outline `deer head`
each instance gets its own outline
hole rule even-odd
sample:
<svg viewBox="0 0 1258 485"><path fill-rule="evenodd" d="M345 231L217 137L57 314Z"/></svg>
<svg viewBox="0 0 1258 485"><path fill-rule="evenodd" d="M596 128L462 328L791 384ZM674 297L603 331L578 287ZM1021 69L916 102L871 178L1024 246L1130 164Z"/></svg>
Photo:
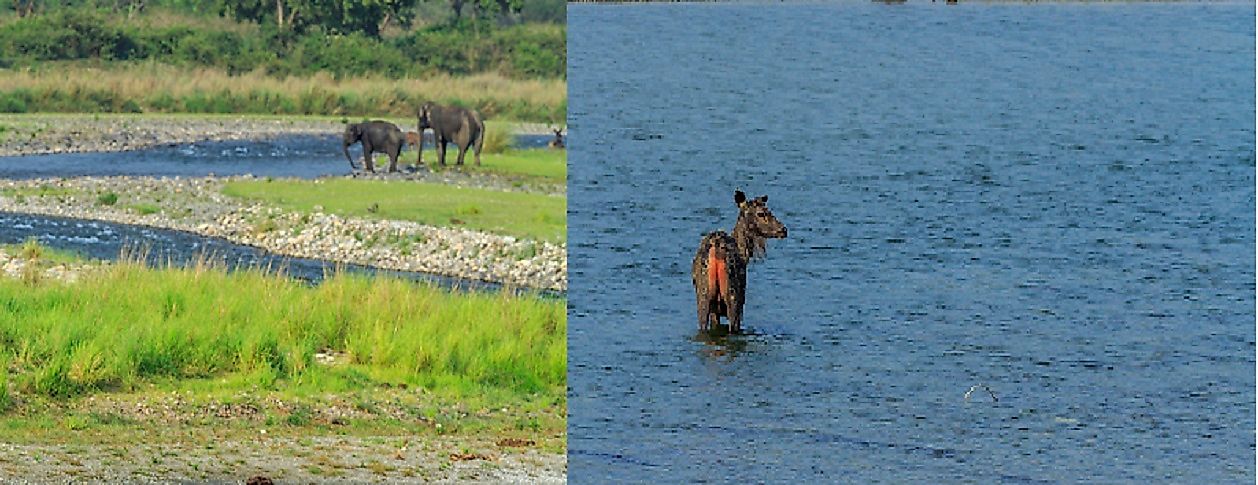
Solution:
<svg viewBox="0 0 1258 485"><path fill-rule="evenodd" d="M775 217L767 206L767 195L748 200L742 191L735 191L734 199L739 211L739 215L733 231L733 236L738 244L740 252L748 259L764 255L766 239L771 238L786 238L788 232L786 227Z"/></svg>

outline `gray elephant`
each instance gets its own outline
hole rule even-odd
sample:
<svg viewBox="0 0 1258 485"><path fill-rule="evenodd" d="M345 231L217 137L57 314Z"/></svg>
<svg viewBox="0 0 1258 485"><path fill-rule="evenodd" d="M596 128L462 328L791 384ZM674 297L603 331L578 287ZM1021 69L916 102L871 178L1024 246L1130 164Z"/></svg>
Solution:
<svg viewBox="0 0 1258 485"><path fill-rule="evenodd" d="M405 134L395 125L385 121L375 120L367 122L347 125L343 136L343 150L347 159L350 163L352 169L356 169L348 149L350 145L361 142L363 149L364 166L367 171L374 172L372 154L378 152L388 154L390 161L388 172L395 172L397 168L397 161L401 151L406 142Z"/></svg>
<svg viewBox="0 0 1258 485"><path fill-rule="evenodd" d="M476 111L454 106L441 106L431 102L426 102L417 110L418 126L421 139L418 149L422 156L422 132L430 127L433 131L440 165L445 166L445 155L447 144L453 141L459 149L457 164L463 165L465 153L470 148L474 148L476 165L481 166L480 153L484 142L485 128L480 116Z"/></svg>

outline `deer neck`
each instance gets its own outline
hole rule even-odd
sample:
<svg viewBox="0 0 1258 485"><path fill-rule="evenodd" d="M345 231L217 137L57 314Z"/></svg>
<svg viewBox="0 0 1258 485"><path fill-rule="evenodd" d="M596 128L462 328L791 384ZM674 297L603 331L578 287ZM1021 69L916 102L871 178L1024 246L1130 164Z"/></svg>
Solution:
<svg viewBox="0 0 1258 485"><path fill-rule="evenodd" d="M758 256L762 256L765 251L765 238L756 235L752 230L748 221L740 214L732 232L732 237L734 238L739 256L746 262Z"/></svg>

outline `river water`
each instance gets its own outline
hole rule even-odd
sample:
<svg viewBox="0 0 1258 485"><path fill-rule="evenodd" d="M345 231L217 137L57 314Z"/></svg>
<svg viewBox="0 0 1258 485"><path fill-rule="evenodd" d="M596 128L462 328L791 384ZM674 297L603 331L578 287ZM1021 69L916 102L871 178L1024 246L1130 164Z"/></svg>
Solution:
<svg viewBox="0 0 1258 485"><path fill-rule="evenodd" d="M857 2L836 4L570 5L569 14L571 169L569 176L569 477L572 483L1154 482L1253 483L1255 469L1254 4L884 4ZM767 257L750 269L744 336L698 336L689 264L703 232L733 227L735 188L762 195L791 232L788 239L770 241Z"/></svg>
<svg viewBox="0 0 1258 485"><path fill-rule="evenodd" d="M125 152L96 152L0 157L0 178L36 178L82 176L205 176L210 175L225 176L251 174L258 176L310 178L350 174L350 169L343 153L340 134L323 135L289 135L261 140L209 141L161 146ZM552 137L540 135L516 135L513 146L520 148L543 148ZM361 161L361 145L353 145L349 151L357 164ZM425 147L435 146L429 134Z"/></svg>
<svg viewBox="0 0 1258 485"><path fill-rule="evenodd" d="M229 269L260 269L312 283L316 283L337 272L381 275L405 279L430 282L443 287L470 290L495 290L501 288L499 284L441 276L427 273L385 270L366 266L279 255L250 246L233 243L221 238L207 237L185 232L141 226L72 218L0 212L0 244L19 244L32 239L47 247L69 251L94 260L115 260L125 255L142 258L147 265L159 267L171 266L182 267L205 261Z"/></svg>

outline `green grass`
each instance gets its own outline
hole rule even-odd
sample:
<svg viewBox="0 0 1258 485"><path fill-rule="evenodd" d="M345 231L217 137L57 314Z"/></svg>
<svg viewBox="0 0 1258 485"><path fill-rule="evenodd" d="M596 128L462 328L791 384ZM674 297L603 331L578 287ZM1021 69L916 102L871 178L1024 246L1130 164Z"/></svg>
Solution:
<svg viewBox="0 0 1258 485"><path fill-rule="evenodd" d="M465 170L490 172L506 175L521 175L558 183L566 183L567 159L565 150L535 149L514 149L500 153L492 154L486 153L482 154L482 166L478 168L474 164L473 155L467 154L465 160ZM426 165L439 170L436 151L426 147L423 157ZM410 149L400 157L399 165L412 165L416 160L416 152ZM457 159L457 150L449 149L447 153L447 169L452 169ZM385 163L387 168L387 157Z"/></svg>
<svg viewBox="0 0 1258 485"><path fill-rule="evenodd" d="M222 190L226 195L260 201L289 210L308 213L315 211L315 206L322 206L322 212L365 218L412 221L437 226L467 228L537 240L560 242L566 239L566 198L517 192L504 192L427 183L370 181L346 179L322 180L241 180L228 182ZM373 206L377 208L374 212L368 210Z"/></svg>
<svg viewBox="0 0 1258 485"><path fill-rule="evenodd" d="M564 301L496 293L462 293L395 279L334 275L315 287L258 271L227 272L219 268L153 269L125 261L90 274L75 284L38 283L33 287L12 279L0 281L0 360L19 370L2 378L22 393L61 400L106 391L134 392L155 385L217 393L256 389L309 394L352 391L384 385L421 387L437 395L456 397L498 396L499 400L540 394L555 397L563 395L566 370L566 321ZM348 356L345 364L330 366L314 362L314 353L328 350Z"/></svg>
<svg viewBox="0 0 1258 485"><path fill-rule="evenodd" d="M140 215L147 215L161 212L161 209L158 205L150 203L141 203L139 204L130 205L127 207Z"/></svg>

